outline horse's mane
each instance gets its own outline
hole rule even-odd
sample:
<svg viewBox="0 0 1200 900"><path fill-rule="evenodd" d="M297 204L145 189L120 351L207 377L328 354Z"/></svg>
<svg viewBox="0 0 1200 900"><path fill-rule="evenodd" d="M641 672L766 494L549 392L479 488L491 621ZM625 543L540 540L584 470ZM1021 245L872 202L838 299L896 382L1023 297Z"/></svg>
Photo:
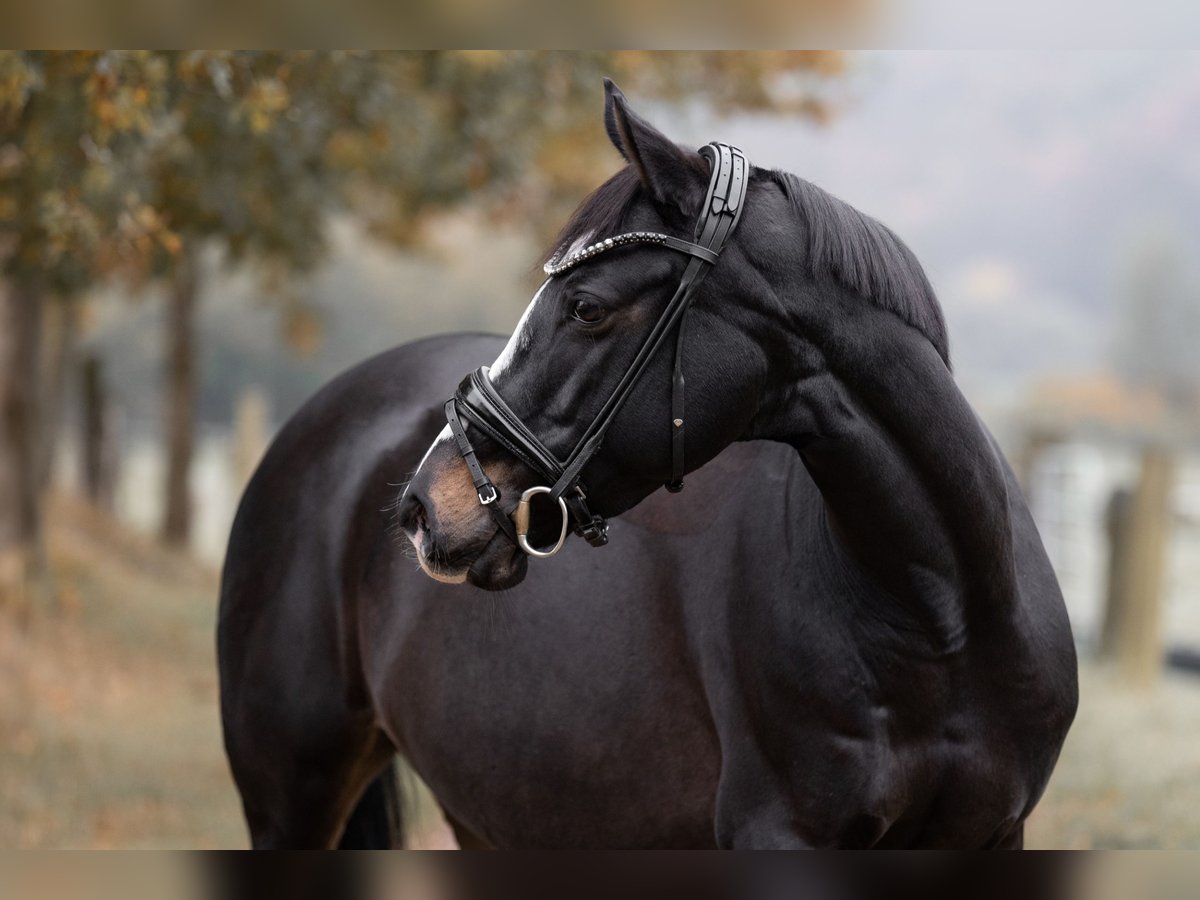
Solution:
<svg viewBox="0 0 1200 900"><path fill-rule="evenodd" d="M948 337L941 307L920 263L906 245L886 226L804 179L783 171L756 169L758 173L778 186L803 222L807 243L805 258L814 277L828 277L880 307L895 313L927 337L949 366ZM640 180L631 165L613 175L582 202L553 243L545 259L557 256L583 238L589 241L619 233L640 191Z"/></svg>
<svg viewBox="0 0 1200 900"><path fill-rule="evenodd" d="M948 338L941 307L920 263L912 252L889 228L820 188L792 174L771 169L763 173L779 186L804 223L808 242L806 258L814 276L828 275L839 283L881 307L895 313L927 337L949 366Z"/></svg>

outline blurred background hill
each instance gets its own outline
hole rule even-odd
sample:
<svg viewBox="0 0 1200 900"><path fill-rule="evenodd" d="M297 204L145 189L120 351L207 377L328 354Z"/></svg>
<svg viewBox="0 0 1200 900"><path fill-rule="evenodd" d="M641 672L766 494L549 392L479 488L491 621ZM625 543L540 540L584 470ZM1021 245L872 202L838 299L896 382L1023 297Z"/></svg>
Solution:
<svg viewBox="0 0 1200 900"><path fill-rule="evenodd" d="M1084 706L1047 799L1031 823L1030 842L1045 846L1200 846L1200 750L1188 736L1200 696L1200 508L1200 263L1200 54L1178 52L442 53L0 53L0 645L6 672L0 699L0 843L55 846L237 843L242 833L220 755L210 643L217 571L240 489L273 431L325 380L375 352L437 331L510 331L539 281L536 261L574 204L620 163L602 132L600 75L614 75L635 103L684 144L734 139L757 165L787 168L889 224L921 258L945 308L957 378L1018 469L1060 579L1085 658ZM180 767L199 773L190 786L175 778Z"/></svg>

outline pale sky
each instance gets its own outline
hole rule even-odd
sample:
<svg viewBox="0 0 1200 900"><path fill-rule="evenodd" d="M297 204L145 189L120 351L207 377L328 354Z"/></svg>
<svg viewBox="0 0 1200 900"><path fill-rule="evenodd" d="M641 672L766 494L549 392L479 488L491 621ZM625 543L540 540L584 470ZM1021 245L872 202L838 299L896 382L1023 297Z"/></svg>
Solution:
<svg viewBox="0 0 1200 900"><path fill-rule="evenodd" d="M880 0L880 7L886 10L878 42L887 46L932 49L985 48L999 49L1040 48L1059 50L1074 49L1111 49L1137 47L1152 49L1194 49L1200 36L1200 3L1190 0L974 0Z"/></svg>

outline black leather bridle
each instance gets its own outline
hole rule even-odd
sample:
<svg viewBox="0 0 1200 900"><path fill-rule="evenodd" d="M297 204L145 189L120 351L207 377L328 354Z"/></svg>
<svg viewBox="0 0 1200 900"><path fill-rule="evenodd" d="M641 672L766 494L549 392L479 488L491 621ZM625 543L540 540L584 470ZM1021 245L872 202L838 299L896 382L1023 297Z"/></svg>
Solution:
<svg viewBox="0 0 1200 900"><path fill-rule="evenodd" d="M740 218L749 180L749 164L740 149L715 141L700 150L712 168L707 195L696 226L694 242L655 232L628 232L602 240L546 264L545 273L552 278L604 252L630 244L658 245L690 255L678 288L615 389L565 460L559 460L529 429L500 396L490 380L487 367L478 368L463 380L454 396L445 403L444 411L459 451L470 472L480 503L490 510L499 527L527 554L547 558L563 547L569 524L594 547L607 543L608 522L588 509L586 489L580 480L581 471L600 448L607 431L643 373L672 330L676 328L676 350L672 383L671 430L672 479L665 486L674 493L682 489L684 468L684 378L682 367L685 317L697 288L717 260ZM464 418L547 481L548 485L526 489L511 519L498 508L499 493L480 465L463 423ZM528 544L530 498L543 493L559 504L563 525L557 543L549 550L540 550Z"/></svg>

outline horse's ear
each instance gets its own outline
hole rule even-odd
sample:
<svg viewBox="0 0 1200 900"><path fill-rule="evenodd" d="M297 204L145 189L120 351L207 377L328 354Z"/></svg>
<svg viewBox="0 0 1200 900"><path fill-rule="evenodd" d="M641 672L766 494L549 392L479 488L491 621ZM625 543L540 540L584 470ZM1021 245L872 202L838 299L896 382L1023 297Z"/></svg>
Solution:
<svg viewBox="0 0 1200 900"><path fill-rule="evenodd" d="M698 203L697 185L703 186L705 164L699 153L689 153L676 144L633 111L624 95L611 79L604 78L606 92L605 123L608 136L618 151L634 167L651 196L658 203L674 207L689 215L695 214L694 206Z"/></svg>

